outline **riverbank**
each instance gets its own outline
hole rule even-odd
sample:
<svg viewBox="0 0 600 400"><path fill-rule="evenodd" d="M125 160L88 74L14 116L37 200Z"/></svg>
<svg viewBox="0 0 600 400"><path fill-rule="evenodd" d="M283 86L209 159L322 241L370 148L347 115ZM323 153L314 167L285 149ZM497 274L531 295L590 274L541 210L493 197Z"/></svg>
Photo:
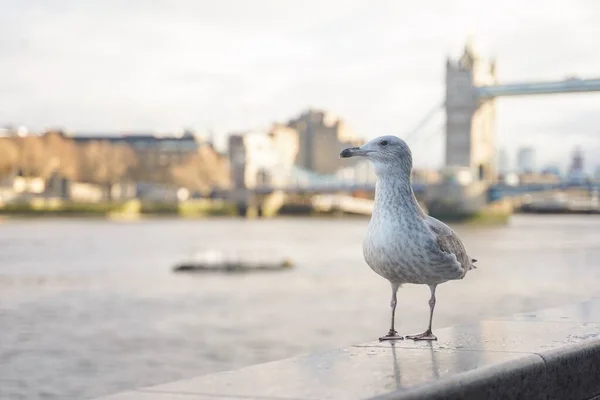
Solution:
<svg viewBox="0 0 600 400"><path fill-rule="evenodd" d="M144 202L137 200L120 202L82 203L68 202L55 199L37 199L32 201L7 204L0 207L0 216L15 218L56 217L85 218L132 219L156 216L175 216L183 218L197 218L213 216L236 216L237 212L234 206L228 202L211 200L193 200L176 203L154 202Z"/></svg>
<svg viewBox="0 0 600 400"><path fill-rule="evenodd" d="M0 221L11 219L53 218L78 218L124 220L133 220L157 218L200 219L214 217L242 217L239 212L235 204L221 200L211 200L205 199L184 201L177 203L151 202L142 202L138 200L132 200L124 202L78 203L61 201L54 199L38 199L28 202L23 202L0 205ZM435 214L433 216L445 222L455 224L490 225L506 225L514 213L534 213L527 209L515 209L509 208L506 202L496 202L475 213L467 215L453 213ZM331 219L345 218L368 219L369 215L346 213L338 210L328 211L317 211L306 205L300 206L291 204L283 206L277 214L268 213L264 215L259 215L255 212L249 212L243 217L253 219L258 218L289 217ZM571 214L554 210L551 214Z"/></svg>

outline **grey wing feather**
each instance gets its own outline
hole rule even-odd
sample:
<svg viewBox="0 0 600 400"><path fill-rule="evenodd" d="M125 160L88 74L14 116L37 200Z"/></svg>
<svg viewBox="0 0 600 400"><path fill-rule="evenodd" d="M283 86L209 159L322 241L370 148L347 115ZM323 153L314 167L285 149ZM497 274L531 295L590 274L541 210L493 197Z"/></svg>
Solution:
<svg viewBox="0 0 600 400"><path fill-rule="evenodd" d="M455 255L458 261L465 272L476 267L472 264L477 260L472 259L468 256L463 244L459 237L452 229L442 222L430 216L426 216L425 221L434 234L438 245L441 250L446 253Z"/></svg>

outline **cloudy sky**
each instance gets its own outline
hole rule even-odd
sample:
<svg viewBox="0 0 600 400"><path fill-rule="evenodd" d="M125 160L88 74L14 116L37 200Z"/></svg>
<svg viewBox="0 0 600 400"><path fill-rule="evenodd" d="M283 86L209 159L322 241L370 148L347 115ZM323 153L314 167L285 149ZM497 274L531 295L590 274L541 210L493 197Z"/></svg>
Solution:
<svg viewBox="0 0 600 400"><path fill-rule="evenodd" d="M233 130L266 127L272 120L284 121L310 106L326 109L346 119L359 135L368 138L383 134L406 135L442 97L446 55L459 56L468 35L474 35L482 54L496 58L499 79L504 82L562 79L567 76L600 77L600 0L537 1L437 0L406 1L390 0L127 0L0 0L0 124L23 124L35 129L58 127L81 131L151 130L171 131L189 127L201 132L211 128L220 134ZM514 156L519 145L536 145L538 164L555 163L566 164L575 145L584 147L588 167L600 162L600 93L500 99L498 105L497 142ZM443 163L442 118L441 113L413 143L417 164L434 166Z"/></svg>

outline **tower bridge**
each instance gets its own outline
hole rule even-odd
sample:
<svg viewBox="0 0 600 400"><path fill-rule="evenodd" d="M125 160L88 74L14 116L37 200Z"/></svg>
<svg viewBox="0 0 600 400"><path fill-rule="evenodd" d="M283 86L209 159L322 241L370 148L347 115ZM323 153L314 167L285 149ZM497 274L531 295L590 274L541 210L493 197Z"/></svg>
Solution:
<svg viewBox="0 0 600 400"><path fill-rule="evenodd" d="M600 92L600 78L583 79L574 77L555 81L522 82L502 84L497 81L495 61L485 60L476 53L472 43L468 42L461 57L457 61L450 58L446 61L445 98L434 106L404 138L410 145L411 139L419 136L427 123L441 111L445 110L445 166L447 171L468 170L473 181L463 190L449 190L448 182L443 182L435 188L427 188L433 201L430 205L435 206L437 200L448 197L451 191L456 198L450 203L459 204L466 209L474 210L486 203L491 189L496 194L514 192L497 183L496 148L495 143L496 99L500 97ZM374 190L374 176L358 169L360 164L356 164L354 173L338 174L322 175L290 165L286 168L273 168L271 175L280 177L277 182L251 178L261 183L250 185L244 180L239 188L243 191L265 194L281 191L291 193L299 192L316 194L362 190ZM540 190L530 185L521 187L518 192ZM415 184L415 190L425 192L425 184ZM246 163L242 163L242 171L248 171ZM451 176L451 172L444 175Z"/></svg>
<svg viewBox="0 0 600 400"><path fill-rule="evenodd" d="M459 166L468 167L476 178L493 184L497 178L495 135L496 105L494 100L500 97L556 94L600 92L600 78L584 79L573 77L562 80L542 82L524 82L501 84L497 81L495 64L480 57L473 47L472 42L467 42L462 57L458 60L448 59L446 65L446 96L443 104L446 116L446 147L445 162L446 166Z"/></svg>

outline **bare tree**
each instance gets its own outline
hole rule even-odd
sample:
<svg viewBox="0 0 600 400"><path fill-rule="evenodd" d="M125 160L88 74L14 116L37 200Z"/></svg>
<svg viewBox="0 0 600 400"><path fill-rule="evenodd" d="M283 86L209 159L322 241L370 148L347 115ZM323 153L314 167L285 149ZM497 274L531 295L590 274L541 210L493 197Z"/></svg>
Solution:
<svg viewBox="0 0 600 400"><path fill-rule="evenodd" d="M78 150L78 154L79 176L81 180L93 183L104 185L109 189L114 184L128 180L130 171L137 165L137 159L135 153L129 146L122 144L112 144L107 141L92 141L80 146Z"/></svg>
<svg viewBox="0 0 600 400"><path fill-rule="evenodd" d="M141 182L147 182L167 184L171 182L171 178L170 165L168 164L161 165L154 160L157 155L150 155L150 152L139 154L137 166L133 168L131 173L134 180Z"/></svg>
<svg viewBox="0 0 600 400"><path fill-rule="evenodd" d="M0 138L0 178L5 176L9 174L14 171L18 164L19 158L19 148L16 143L12 140L8 138Z"/></svg>
<svg viewBox="0 0 600 400"><path fill-rule="evenodd" d="M228 163L211 147L207 145L202 145L196 154L190 155L185 162L174 166L170 169L172 181L178 185L186 187L190 189L206 192L216 187L224 187L228 185L229 181Z"/></svg>
<svg viewBox="0 0 600 400"><path fill-rule="evenodd" d="M68 138L60 131L49 131L41 138L45 149L46 157L48 164L46 167L46 174L58 171L63 177L76 180L78 172L78 166L77 147L74 141Z"/></svg>
<svg viewBox="0 0 600 400"><path fill-rule="evenodd" d="M106 166L106 176L105 181L110 184L123 182L123 181L128 179L130 171L137 165L138 161L135 153L131 147L125 144L113 144L109 150L104 154Z"/></svg>
<svg viewBox="0 0 600 400"><path fill-rule="evenodd" d="M49 161L45 147L42 138L38 136L26 136L24 137L18 137L13 139L19 150L19 157L17 163L17 168L23 176L30 177L39 177L44 175L44 173L48 168Z"/></svg>

